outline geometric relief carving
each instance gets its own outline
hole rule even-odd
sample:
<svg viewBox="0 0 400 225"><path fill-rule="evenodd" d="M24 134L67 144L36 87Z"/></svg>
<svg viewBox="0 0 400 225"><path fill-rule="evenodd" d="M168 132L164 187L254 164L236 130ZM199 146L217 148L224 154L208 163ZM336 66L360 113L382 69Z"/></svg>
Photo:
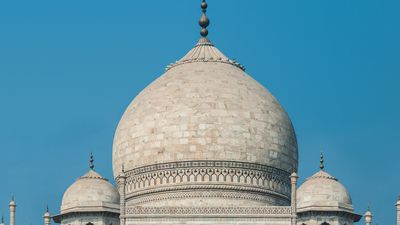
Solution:
<svg viewBox="0 0 400 225"><path fill-rule="evenodd" d="M259 202L262 202L267 205L287 205L288 203L287 199L278 200L275 195L273 198L269 195L265 194L255 194L250 191L248 192L239 192L218 190L208 191L197 191L195 190L193 191L177 192L175 191L156 193L155 194L141 195L127 199L130 203L134 205L137 204L141 204L150 202L154 202L171 199L177 199L200 198L219 198L232 199L251 200Z"/></svg>
<svg viewBox="0 0 400 225"><path fill-rule="evenodd" d="M279 216L277 215L290 216L291 214L291 207L284 207L286 206L279 207L273 206L275 207L197 207L135 207L127 207L127 215L135 216L152 215L234 215L270 215Z"/></svg>
<svg viewBox="0 0 400 225"><path fill-rule="evenodd" d="M157 164L133 169L125 172L126 179L125 190L127 195L136 193L147 189L151 189L168 186L180 185L203 184L211 183L216 184L226 184L228 188L236 185L260 188L266 190L288 197L290 196L290 174L285 171L259 164L241 162L223 161L190 161L166 163ZM115 181L118 183L118 176Z"/></svg>
<svg viewBox="0 0 400 225"><path fill-rule="evenodd" d="M316 211L308 210L310 211L299 212L297 213L298 219L298 220L305 221L311 220L315 218L334 217L336 217L348 219L352 221L357 220L358 216L358 215L355 214L347 211Z"/></svg>

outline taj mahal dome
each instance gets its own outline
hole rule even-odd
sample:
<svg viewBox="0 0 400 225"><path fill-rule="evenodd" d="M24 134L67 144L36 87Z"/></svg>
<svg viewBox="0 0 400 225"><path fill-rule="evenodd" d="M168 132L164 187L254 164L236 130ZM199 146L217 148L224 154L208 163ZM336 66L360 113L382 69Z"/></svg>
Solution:
<svg viewBox="0 0 400 225"><path fill-rule="evenodd" d="M355 212L350 194L339 180L326 171L322 152L320 158L320 168L301 185L297 184L298 148L295 130L288 115L275 97L264 87L245 72L245 67L224 55L208 38L209 20L206 15L207 3L203 0L201 4L202 15L200 20L201 36L197 44L181 59L167 66L165 73L143 90L130 104L121 118L115 133L112 152L114 183L110 181L95 171L93 155L91 155L89 171L80 177L65 191L59 211L53 215L47 210L43 217L45 225L49 225L53 222L65 225L250 225L350 225L361 220L362 216ZM10 225L15 225L16 203L14 199L10 202ZM364 215L365 225L371 225L372 214L369 209ZM397 225L400 225L400 199L396 204L398 214Z"/></svg>

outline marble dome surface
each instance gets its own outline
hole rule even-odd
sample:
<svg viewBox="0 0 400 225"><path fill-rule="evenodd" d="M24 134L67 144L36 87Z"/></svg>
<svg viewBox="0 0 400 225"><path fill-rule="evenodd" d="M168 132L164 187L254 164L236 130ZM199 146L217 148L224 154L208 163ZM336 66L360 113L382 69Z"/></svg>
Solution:
<svg viewBox="0 0 400 225"><path fill-rule="evenodd" d="M102 211L106 209L113 211L114 210L119 210L119 202L120 198L118 193L111 183L106 179L92 169L88 173L81 177L67 189L63 196L61 208L61 213L85 211L89 209L95 211Z"/></svg>
<svg viewBox="0 0 400 225"><path fill-rule="evenodd" d="M123 165L126 171L145 166L169 162L173 162L197 160L216 160L246 162L270 166L290 173L297 169L298 159L297 144L295 132L291 122L287 114L279 103L268 90L244 72L243 66L225 56L207 40L203 38L183 59L168 67L166 72L142 91L130 104L123 115L116 130L113 148L113 169L115 178L119 176Z"/></svg>
<svg viewBox="0 0 400 225"><path fill-rule="evenodd" d="M308 210L317 210L323 211L330 210L334 211L339 209L350 212L354 211L353 209L351 197L347 190L337 179L326 172L321 170L309 178L298 188L297 193L297 210L300 212Z"/></svg>

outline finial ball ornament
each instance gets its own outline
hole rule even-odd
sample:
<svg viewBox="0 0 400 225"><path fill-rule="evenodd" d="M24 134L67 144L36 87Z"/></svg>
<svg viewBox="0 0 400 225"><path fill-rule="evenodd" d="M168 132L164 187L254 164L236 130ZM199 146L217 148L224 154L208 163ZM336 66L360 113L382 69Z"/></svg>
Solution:
<svg viewBox="0 0 400 225"><path fill-rule="evenodd" d="M90 154L89 166L91 170L94 170L95 166L94 168L94 157L92 151Z"/></svg>
<svg viewBox="0 0 400 225"><path fill-rule="evenodd" d="M203 28L200 33L202 35L200 36L206 37L208 34L208 30L204 28Z"/></svg>
<svg viewBox="0 0 400 225"><path fill-rule="evenodd" d="M199 21L199 24L202 28L200 33L202 37L206 37L208 34L208 30L206 29L209 25L210 24L210 20L207 18L206 14L206 10L208 6L206 2L203 0L202 4L201 5L202 11L203 13Z"/></svg>
<svg viewBox="0 0 400 225"><path fill-rule="evenodd" d="M320 170L324 170L325 167L324 162L324 156L322 151L320 154Z"/></svg>
<svg viewBox="0 0 400 225"><path fill-rule="evenodd" d="M201 5L201 7L203 10L207 9L208 6L206 2L204 0Z"/></svg>

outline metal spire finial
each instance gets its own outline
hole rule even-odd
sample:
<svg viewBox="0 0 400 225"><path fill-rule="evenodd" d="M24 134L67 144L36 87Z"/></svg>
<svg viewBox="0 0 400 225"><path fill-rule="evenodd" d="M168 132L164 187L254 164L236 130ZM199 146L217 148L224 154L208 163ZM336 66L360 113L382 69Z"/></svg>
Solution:
<svg viewBox="0 0 400 225"><path fill-rule="evenodd" d="M49 212L49 208L47 203L46 208L46 212L48 213Z"/></svg>
<svg viewBox="0 0 400 225"><path fill-rule="evenodd" d="M94 170L94 160L93 153L90 153L90 169L93 170Z"/></svg>
<svg viewBox="0 0 400 225"><path fill-rule="evenodd" d="M207 27L209 26L210 22L206 15L207 8L208 6L205 0L203 0L201 6L203 15L202 13L202 16L200 20L199 19L199 24L202 28L200 33L203 38L207 37L208 33Z"/></svg>
<svg viewBox="0 0 400 225"><path fill-rule="evenodd" d="M4 224L4 215L2 215L1 222L1 224Z"/></svg>
<svg viewBox="0 0 400 225"><path fill-rule="evenodd" d="M320 169L323 170L324 170L325 166L324 165L324 157L323 152L321 152L320 157Z"/></svg>

